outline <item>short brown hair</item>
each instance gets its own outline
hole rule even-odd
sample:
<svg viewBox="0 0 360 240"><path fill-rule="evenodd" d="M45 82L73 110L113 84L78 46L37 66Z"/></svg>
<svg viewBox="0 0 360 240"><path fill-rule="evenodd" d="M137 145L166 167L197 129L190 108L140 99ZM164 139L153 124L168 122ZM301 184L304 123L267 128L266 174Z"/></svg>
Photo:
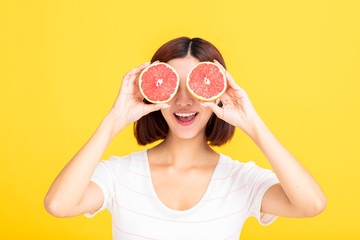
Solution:
<svg viewBox="0 0 360 240"><path fill-rule="evenodd" d="M205 61L213 61L214 58L223 65L226 70L225 63L221 54L215 46L206 40L199 38L180 37L169 41L160 47L155 53L151 60L152 63L158 60L161 62L167 62L175 58L183 58L190 55L198 59L200 62ZM134 123L134 134L139 145L146 145L161 139L165 139L168 133L169 127L160 110L157 110L144 116ZM212 146L220 146L231 140L235 131L235 127L231 125L219 118L213 113L212 114L206 126L205 131L206 139L209 143L208 144ZM143 101L148 104L153 104L144 99ZM220 100L218 106L222 107L222 103Z"/></svg>

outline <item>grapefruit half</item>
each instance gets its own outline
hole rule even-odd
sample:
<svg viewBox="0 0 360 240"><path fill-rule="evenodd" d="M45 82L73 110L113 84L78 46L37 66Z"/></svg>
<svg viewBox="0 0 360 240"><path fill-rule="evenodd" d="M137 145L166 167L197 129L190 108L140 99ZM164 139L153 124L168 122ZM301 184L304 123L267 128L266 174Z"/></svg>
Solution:
<svg viewBox="0 0 360 240"><path fill-rule="evenodd" d="M170 101L175 95L178 89L180 81L177 73L173 67L166 63L162 62L157 62L159 63L154 63L145 68L141 73L139 79L139 88L141 92L145 99L152 103L164 103Z"/></svg>
<svg viewBox="0 0 360 240"><path fill-rule="evenodd" d="M187 77L186 84L188 91L196 98L202 101L211 101L215 100L221 96L225 92L227 85L225 74L221 67L214 63L209 61L205 61L199 63L192 68L189 73Z"/></svg>

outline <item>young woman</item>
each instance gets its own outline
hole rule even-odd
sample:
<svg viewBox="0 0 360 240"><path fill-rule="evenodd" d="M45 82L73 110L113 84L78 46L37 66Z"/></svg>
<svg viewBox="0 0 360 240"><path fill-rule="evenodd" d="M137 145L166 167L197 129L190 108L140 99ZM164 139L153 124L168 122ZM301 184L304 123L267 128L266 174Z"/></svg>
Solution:
<svg viewBox="0 0 360 240"><path fill-rule="evenodd" d="M238 239L244 222L250 216L256 217L261 225L269 225L279 216L300 218L316 216L323 211L326 205L326 197L313 177L281 144L270 131L255 110L245 90L240 87L226 70L224 61L219 51L209 42L199 38L180 37L172 40L161 46L152 58L151 62L159 61L168 63L176 70L180 78L180 86L174 98L167 104L150 104L144 100L137 86L139 74L150 62L144 64L130 71L124 76L118 96L114 104L94 134L58 175L45 197L45 209L55 217L70 217L84 214L89 218L101 211L107 209L112 213L113 233L115 239ZM194 98L187 90L185 81L190 69L201 61L213 61L225 70L228 88L221 98L213 102L202 102ZM231 140L236 128L241 129L254 141L264 154L275 172L258 167L254 162L240 162L213 150L210 146L220 146ZM110 142L125 127L134 122L134 135L141 146L160 140L164 140L154 147L122 157L114 156L107 160L99 161Z"/></svg>

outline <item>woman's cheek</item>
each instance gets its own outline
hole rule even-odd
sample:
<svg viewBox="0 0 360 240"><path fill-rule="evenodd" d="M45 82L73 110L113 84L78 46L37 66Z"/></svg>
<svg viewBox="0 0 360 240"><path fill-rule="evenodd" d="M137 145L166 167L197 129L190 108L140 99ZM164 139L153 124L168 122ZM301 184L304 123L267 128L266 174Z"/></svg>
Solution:
<svg viewBox="0 0 360 240"><path fill-rule="evenodd" d="M163 109L160 110L165 120L168 122L168 119L169 121L171 116L170 111L168 108L167 108Z"/></svg>

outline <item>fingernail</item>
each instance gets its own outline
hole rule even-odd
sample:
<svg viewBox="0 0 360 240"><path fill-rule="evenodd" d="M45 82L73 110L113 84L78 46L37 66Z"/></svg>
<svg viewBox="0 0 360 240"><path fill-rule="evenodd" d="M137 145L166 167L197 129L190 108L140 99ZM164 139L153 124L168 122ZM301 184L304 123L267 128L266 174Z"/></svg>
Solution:
<svg viewBox="0 0 360 240"><path fill-rule="evenodd" d="M167 104L163 104L162 107L163 108L167 108L171 106Z"/></svg>
<svg viewBox="0 0 360 240"><path fill-rule="evenodd" d="M200 102L201 105L207 107L209 106L204 103Z"/></svg>

